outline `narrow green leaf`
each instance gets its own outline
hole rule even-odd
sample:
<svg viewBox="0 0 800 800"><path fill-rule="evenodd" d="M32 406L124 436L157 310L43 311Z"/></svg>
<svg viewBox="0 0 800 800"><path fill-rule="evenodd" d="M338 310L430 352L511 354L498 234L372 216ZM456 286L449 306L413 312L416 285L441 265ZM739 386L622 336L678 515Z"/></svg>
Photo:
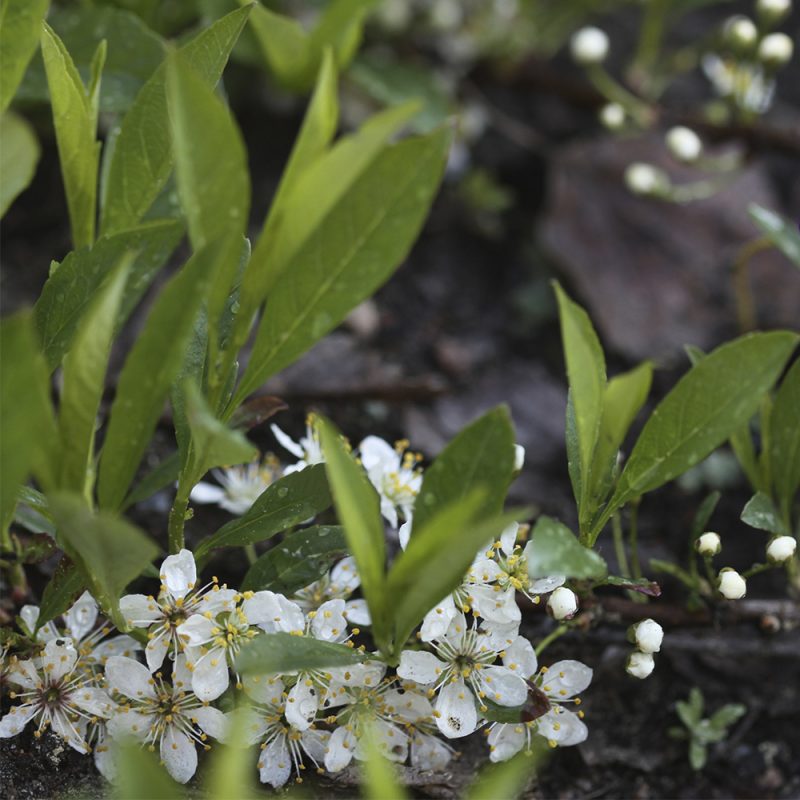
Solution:
<svg viewBox="0 0 800 800"><path fill-rule="evenodd" d="M0 9L0 72L2 76L0 83L0 113L5 111L13 98L29 63L38 46L42 22L46 15L49 5L49 0L4 0Z"/></svg>
<svg viewBox="0 0 800 800"><path fill-rule="evenodd" d="M659 597L661 593L661 588L657 583L645 578L636 579L610 575L604 579L604 584L615 586L639 593L651 597Z"/></svg>
<svg viewBox="0 0 800 800"><path fill-rule="evenodd" d="M50 371L56 368L69 348L90 300L111 273L112 269L126 251L132 251L137 253L126 284L118 325L122 324L176 246L182 234L181 224L173 220L158 220L109 237L101 237L94 246L71 252L51 273L34 308L36 326Z"/></svg>
<svg viewBox="0 0 800 800"><path fill-rule="evenodd" d="M365 656L353 648L304 636L296 636L287 633L259 634L243 648L236 659L235 667L238 673L245 674L267 675L295 671L303 671L348 666L362 662Z"/></svg>
<svg viewBox="0 0 800 800"><path fill-rule="evenodd" d="M368 12L378 4L379 0L332 0L325 8L318 22L311 33L311 43L316 52L316 60L320 59L318 54L327 49L332 49L336 56L337 66L342 70L346 68L355 55L360 45L364 22Z"/></svg>
<svg viewBox="0 0 800 800"><path fill-rule="evenodd" d="M388 595L385 590L385 568L386 552L384 527L380 512L378 496L362 469L347 450L341 436L332 424L320 418L318 426L328 480L339 520L344 527L349 549L355 559L363 593L369 608L375 640L381 650L386 650L389 640L389 610L387 606Z"/></svg>
<svg viewBox="0 0 800 800"><path fill-rule="evenodd" d="M388 148L376 158L369 170L357 180L295 254L275 285L256 338L250 361L228 411L235 409L255 387L297 358L343 319L349 311L383 284L408 252L421 227L439 183L449 138L447 132L441 131L428 136L410 139Z"/></svg>
<svg viewBox="0 0 800 800"><path fill-rule="evenodd" d="M133 738L119 743L118 749L115 753L116 776L111 795L114 800L170 800L185 800L189 794L169 776L158 755L152 753Z"/></svg>
<svg viewBox="0 0 800 800"><path fill-rule="evenodd" d="M67 556L62 556L43 592L40 605L40 612L36 624L37 630L51 620L67 611L78 596L85 588L86 584L79 570Z"/></svg>
<svg viewBox="0 0 800 800"><path fill-rule="evenodd" d="M324 465L317 464L287 475L276 481L267 488L244 515L226 524L211 536L203 540L195 551L196 558L201 558L213 549L222 547L245 546L263 541L278 533L314 517L329 507L332 502Z"/></svg>
<svg viewBox="0 0 800 800"><path fill-rule="evenodd" d="M378 743L382 741L381 732L377 730L368 731L362 736L361 741L364 747L364 757L360 762L362 797L366 800L404 800L409 796L397 774L395 766L383 755Z"/></svg>
<svg viewBox="0 0 800 800"><path fill-rule="evenodd" d="M173 484L177 481L180 471L180 459L177 451L166 458L137 484L126 498L121 510L126 510L135 504L150 497L162 489Z"/></svg>
<svg viewBox="0 0 800 800"><path fill-rule="evenodd" d="M209 269L214 262L204 250L191 258L179 273L169 281L154 304L143 330L130 352L118 380L116 395L112 406L99 469L98 495L102 508L117 509L121 505L160 416L168 392L182 361L184 350L201 304L207 293L210 280Z"/></svg>
<svg viewBox="0 0 800 800"><path fill-rule="evenodd" d="M43 25L41 44L47 78L62 175L66 194L74 246L79 248L94 242L98 172L100 147L96 140L97 111L96 106L96 91L88 94L71 57L61 40L46 21ZM98 67L94 75L99 75L105 55L105 43L98 47Z"/></svg>
<svg viewBox="0 0 800 800"><path fill-rule="evenodd" d="M795 223L786 219L777 213L754 204L750 204L748 211L752 219L759 228L770 240L794 265L800 267L800 234Z"/></svg>
<svg viewBox="0 0 800 800"><path fill-rule="evenodd" d="M757 490L764 488L762 478L760 465L756 453L755 445L751 432L750 421L730 435L730 444L739 464L752 487Z"/></svg>
<svg viewBox="0 0 800 800"><path fill-rule="evenodd" d="M778 535L790 535L782 520L778 510L769 496L760 492L754 495L747 503L741 513L741 520L751 527Z"/></svg>
<svg viewBox="0 0 800 800"><path fill-rule="evenodd" d="M715 490L704 499L694 517L692 523L692 542L696 541L704 532L708 530L708 523L721 497L721 493Z"/></svg>
<svg viewBox="0 0 800 800"><path fill-rule="evenodd" d="M549 749L544 737L533 735L531 743L533 747L532 753L522 752L505 762L485 766L469 788L466 795L467 800L514 800L521 796L531 779L547 759Z"/></svg>
<svg viewBox="0 0 800 800"><path fill-rule="evenodd" d="M281 542L259 558L249 569L242 583L242 590L269 590L289 596L319 579L329 570L333 562L347 554L347 543L343 529L338 526L314 526L290 533Z"/></svg>
<svg viewBox="0 0 800 800"><path fill-rule="evenodd" d="M729 704L724 706L716 712L709 718L709 722L712 728L725 732L733 724L747 712L746 706L739 704Z"/></svg>
<svg viewBox="0 0 800 800"><path fill-rule="evenodd" d="M788 520L790 507L800 487L800 359L797 359L787 372L776 395L770 415L770 461L776 497L781 506L784 516Z"/></svg>
<svg viewBox="0 0 800 800"><path fill-rule="evenodd" d="M599 554L581 544L569 528L556 520L542 515L537 521L532 531L530 540L524 550L527 560L529 574L531 578L536 579L557 575L581 579L603 579L608 572L606 563Z"/></svg>
<svg viewBox="0 0 800 800"><path fill-rule="evenodd" d="M691 767L696 771L702 770L706 763L707 759L707 753L706 746L702 743L692 738L689 743L689 759Z"/></svg>
<svg viewBox="0 0 800 800"><path fill-rule="evenodd" d="M62 386L59 411L59 427L62 456L59 487L79 493L90 492L93 469L96 420L104 389L106 372L116 322L125 284L132 260L132 253L124 255L104 286L94 296L73 341L72 346L64 361Z"/></svg>
<svg viewBox="0 0 800 800"><path fill-rule="evenodd" d="M76 493L57 493L49 496L50 503L57 526L57 541L79 570L85 583L103 610L121 631L128 629L119 611L118 601L126 586L140 574L158 554L159 549L142 531L125 521L105 512L94 514Z"/></svg>
<svg viewBox="0 0 800 800"><path fill-rule="evenodd" d="M24 118L8 110L0 115L0 217L4 216L6 212L15 199L32 181L40 156L40 147L33 129Z"/></svg>
<svg viewBox="0 0 800 800"><path fill-rule="evenodd" d="M113 156L109 166L106 191L107 201L103 210L102 233L115 233L137 224L148 210L165 184L172 169L172 152L166 92L166 66L161 65L142 88L124 119L115 144ZM204 30L179 50L180 55L212 88L217 83L249 13L249 8L242 8L230 13Z"/></svg>
<svg viewBox="0 0 800 800"><path fill-rule="evenodd" d="M765 394L776 381L800 337L791 332L778 331L746 335L719 347L692 367L657 407L647 422L620 477L616 490L597 527L606 521L614 510L632 498L654 489L689 469L703 459L752 417Z"/></svg>
<svg viewBox="0 0 800 800"><path fill-rule="evenodd" d="M440 510L459 502L479 488L484 489L483 500L475 518L494 516L500 513L513 474L515 437L508 409L504 406L498 406L464 428L445 448L426 470L420 492L415 502L413 539Z"/></svg>

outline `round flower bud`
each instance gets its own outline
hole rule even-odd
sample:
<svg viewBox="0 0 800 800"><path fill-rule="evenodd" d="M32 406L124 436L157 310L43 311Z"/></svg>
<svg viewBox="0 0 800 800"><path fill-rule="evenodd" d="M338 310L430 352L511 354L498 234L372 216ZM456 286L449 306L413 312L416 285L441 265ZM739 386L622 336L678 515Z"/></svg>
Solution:
<svg viewBox="0 0 800 800"><path fill-rule="evenodd" d="M625 125L626 116L624 108L619 103L608 103L599 111L599 117L602 124L608 129L614 131L621 129Z"/></svg>
<svg viewBox="0 0 800 800"><path fill-rule="evenodd" d="M782 563L793 557L796 550L797 543L794 537L790 536L779 536L771 541L767 548L767 558L771 561L777 563Z"/></svg>
<svg viewBox="0 0 800 800"><path fill-rule="evenodd" d="M784 33L773 33L764 37L759 45L758 52L758 58L765 66L775 69L782 67L791 60L793 53L793 42L791 38Z"/></svg>
<svg viewBox="0 0 800 800"><path fill-rule="evenodd" d="M642 653L650 654L659 652L663 639L663 627L652 619L646 619L634 626L633 630L635 643Z"/></svg>
<svg viewBox="0 0 800 800"><path fill-rule="evenodd" d="M740 599L744 597L746 593L746 580L737 571L727 568L720 571L718 578L718 587L721 594L727 599Z"/></svg>
<svg viewBox="0 0 800 800"><path fill-rule="evenodd" d="M629 656L626 667L626 671L631 675L639 679L645 679L652 673L655 665L653 654L636 651Z"/></svg>
<svg viewBox="0 0 800 800"><path fill-rule="evenodd" d="M696 548L699 553L704 556L716 556L721 550L721 540L719 534L712 532L705 532L696 540Z"/></svg>
<svg viewBox="0 0 800 800"><path fill-rule="evenodd" d="M609 42L607 34L598 28L589 26L581 29L572 35L570 46L572 57L577 63L585 65L598 64L604 61L609 49Z"/></svg>
<svg viewBox="0 0 800 800"><path fill-rule="evenodd" d="M696 161L702 153L702 142L696 133L688 127L682 126L677 126L670 129L666 135L666 143L668 148L674 157L679 161L689 163Z"/></svg>
<svg viewBox="0 0 800 800"><path fill-rule="evenodd" d="M578 608L578 602L576 594L571 590L565 587L558 587L551 594L547 604L548 610L556 620L563 620L571 618L576 612Z"/></svg>
<svg viewBox="0 0 800 800"><path fill-rule="evenodd" d="M637 195L650 196L660 194L668 190L670 183L669 177L664 171L650 164L640 162L636 162L629 165L625 173L625 181L630 191Z"/></svg>
<svg viewBox="0 0 800 800"><path fill-rule="evenodd" d="M725 24L724 29L725 37L729 44L737 49L745 50L751 48L757 40L758 36L758 31L754 23L748 18L744 16L735 16L728 19Z"/></svg>
<svg viewBox="0 0 800 800"><path fill-rule="evenodd" d="M757 14L766 23L770 25L775 24L785 17L791 10L792 5L791 0L757 0L756 7Z"/></svg>

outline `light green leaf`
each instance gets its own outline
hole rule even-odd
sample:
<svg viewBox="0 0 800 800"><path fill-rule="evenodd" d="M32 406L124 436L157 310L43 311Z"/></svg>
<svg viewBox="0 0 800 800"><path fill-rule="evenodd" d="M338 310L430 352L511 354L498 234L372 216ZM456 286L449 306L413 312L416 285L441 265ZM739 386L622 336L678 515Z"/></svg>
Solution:
<svg viewBox="0 0 800 800"><path fill-rule="evenodd" d="M210 281L209 268L215 263L205 250L192 257L178 274L169 281L155 302L144 327L127 358L119 378L102 452L98 480L98 496L102 507L117 510L123 501L161 413L169 389L181 365L185 349L201 304L207 294Z"/></svg>
<svg viewBox="0 0 800 800"><path fill-rule="evenodd" d="M257 334L250 361L229 409L234 410L252 390L296 359L346 317L350 310L375 292L388 278L409 251L424 221L440 179L448 138L447 132L441 131L429 136L405 141L386 149L329 214L291 260L276 284Z"/></svg>
<svg viewBox="0 0 800 800"><path fill-rule="evenodd" d="M107 237L101 237L93 247L71 252L51 273L34 308L34 316L44 355L51 371L57 367L70 346L83 314L94 294L108 277L113 267L127 250L138 254L131 268L124 295L118 325L122 324L176 246L182 234L181 224L173 220L161 220L144 224L131 230Z"/></svg>
<svg viewBox="0 0 800 800"><path fill-rule="evenodd" d="M483 499L475 518L494 516L500 513L513 474L515 436L507 406L498 406L464 428L445 448L426 470L420 492L415 502L413 538L442 509L463 500L479 488L484 490Z"/></svg>
<svg viewBox="0 0 800 800"><path fill-rule="evenodd" d="M800 267L800 235L796 224L786 219L779 214L754 204L750 204L748 211L752 219L759 228L770 240L794 265Z"/></svg>
<svg viewBox="0 0 800 800"><path fill-rule="evenodd" d="M49 0L3 0L0 10L0 70L2 77L0 84L0 113L4 112L13 98L26 70L27 66L38 46L42 22L46 15L49 5Z"/></svg>
<svg viewBox="0 0 800 800"><path fill-rule="evenodd" d="M637 441L620 478L614 495L595 528L596 533L614 511L627 501L660 486L698 463L748 421L757 410L763 396L774 384L800 338L792 332L778 331L746 335L719 347L696 364L676 385L653 412Z"/></svg>
<svg viewBox="0 0 800 800"><path fill-rule="evenodd" d="M30 313L24 310L0 322L0 338L2 354L0 361L0 493L0 526L4 531L13 514L19 488L34 470L39 478L52 478L54 457L48 456L57 435L50 395L50 388L46 367L37 343Z"/></svg>
<svg viewBox="0 0 800 800"><path fill-rule="evenodd" d="M408 796L402 782L397 774L395 766L382 754L378 743L382 741L382 732L376 728L363 732L361 739L365 757L360 760L362 795L366 800L405 800Z"/></svg>
<svg viewBox="0 0 800 800"><path fill-rule="evenodd" d="M331 47L336 56L337 66L343 70L351 61L355 55L361 42L364 21L369 11L378 4L379 0L332 0L326 6L317 24L311 32L311 43L315 51L315 58L318 62L321 52Z"/></svg>
<svg viewBox="0 0 800 800"><path fill-rule="evenodd" d="M127 626L119 611L118 601L128 584L142 573L159 552L158 547L139 529L125 521L105 512L94 514L77 494L64 492L50 495L49 500L57 526L57 541L79 570L93 597L120 630L126 630Z"/></svg>
<svg viewBox="0 0 800 800"><path fill-rule="evenodd" d="M43 25L41 44L47 78L61 169L66 194L74 246L80 248L94 242L98 173L100 146L96 140L98 87L100 74L105 56L105 42L99 45L93 63L94 86L85 89L72 59L61 40L46 21Z"/></svg>
<svg viewBox="0 0 800 800"><path fill-rule="evenodd" d="M760 492L754 495L747 503L741 513L741 520L751 527L778 535L788 535L789 533L781 518L778 510L769 496Z"/></svg>
<svg viewBox="0 0 800 800"><path fill-rule="evenodd" d="M320 579L330 568L333 562L347 554L347 544L343 528L336 526L314 526L287 534L281 543L273 547L252 564L242 583L242 590L268 590L288 596Z"/></svg>
<svg viewBox="0 0 800 800"><path fill-rule="evenodd" d="M602 579L607 573L607 565L601 556L594 551L582 545L569 528L556 520L542 515L537 521L531 533L531 539L525 547L524 551L527 561L530 578L537 579L555 575L563 575L569 578L588 579Z"/></svg>
<svg viewBox="0 0 800 800"><path fill-rule="evenodd" d="M330 507L332 503L324 466L319 463L282 477L267 488L244 515L228 523L211 536L203 540L195 551L196 559L200 559L213 549L221 547L243 546L263 541L282 531L308 520Z"/></svg>
<svg viewBox="0 0 800 800"><path fill-rule="evenodd" d="M739 704L729 704L724 706L716 712L709 718L709 722L712 728L724 732L747 712L746 706Z"/></svg>
<svg viewBox="0 0 800 800"><path fill-rule="evenodd" d="M770 415L770 461L776 497L780 504L785 518L788 519L791 505L800 486L800 359L797 359L787 372L776 395Z"/></svg>
<svg viewBox="0 0 800 800"><path fill-rule="evenodd" d="M124 119L115 144L113 156L108 171L106 194L107 199L102 218L102 233L115 233L135 225L142 219L166 183L172 169L172 151L166 92L166 66L161 65L142 88ZM180 55L212 88L217 83L249 13L248 7L230 13L207 28L179 50Z"/></svg>
<svg viewBox="0 0 800 800"><path fill-rule="evenodd" d="M0 217L4 216L9 207L16 198L32 181L40 156L40 147L33 129L24 118L8 110L0 115Z"/></svg>
<svg viewBox="0 0 800 800"><path fill-rule="evenodd" d="M189 794L169 776L158 755L150 752L134 739L119 742L115 749L116 778L110 795L114 800L178 800L185 800Z"/></svg>
<svg viewBox="0 0 800 800"><path fill-rule="evenodd" d="M354 665L363 661L365 656L353 648L304 636L296 636L287 633L259 634L243 648L236 659L235 668L241 674L269 675L293 671L304 671Z"/></svg>
<svg viewBox="0 0 800 800"><path fill-rule="evenodd" d="M533 747L532 757L525 751L505 762L484 766L464 797L468 800L514 800L522 795L531 779L547 759L549 749L544 738L539 736L533 736L531 743Z"/></svg>
<svg viewBox="0 0 800 800"><path fill-rule="evenodd" d="M72 346L64 361L62 386L59 411L59 427L62 458L60 469L59 488L81 493L90 492L94 470L94 441L97 416L104 389L106 372L116 322L124 288L132 260L132 254L128 253L122 257L105 284L94 296L73 341Z"/></svg>
<svg viewBox="0 0 800 800"><path fill-rule="evenodd" d="M328 479L339 521L344 526L349 550L355 559L363 593L369 608L376 644L385 653L389 643L389 610L386 602L388 598L385 589L385 569L386 551L384 527L380 512L378 496L363 470L348 451L339 433L332 424L320 418L318 426Z"/></svg>
<svg viewBox="0 0 800 800"><path fill-rule="evenodd" d="M706 745L692 738L689 743L689 759L691 767L696 771L702 770L706 763L707 759Z"/></svg>
<svg viewBox="0 0 800 800"><path fill-rule="evenodd" d="M52 576L46 585L42 594L39 613L36 623L37 630L51 620L67 611L86 586L83 578L79 570L67 556L62 556Z"/></svg>

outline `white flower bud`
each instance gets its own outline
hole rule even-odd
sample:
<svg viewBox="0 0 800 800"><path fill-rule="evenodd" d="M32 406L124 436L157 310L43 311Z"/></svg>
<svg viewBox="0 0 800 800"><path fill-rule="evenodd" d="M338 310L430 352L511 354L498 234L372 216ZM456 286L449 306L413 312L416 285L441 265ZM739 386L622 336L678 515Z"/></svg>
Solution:
<svg viewBox="0 0 800 800"><path fill-rule="evenodd" d="M668 190L670 183L669 177L664 171L650 164L639 162L634 162L627 167L625 174L625 182L631 192L638 195L650 196L660 194Z"/></svg>
<svg viewBox="0 0 800 800"><path fill-rule="evenodd" d="M457 28L461 24L463 17L463 12L458 0L435 0L430 11L430 20L433 27L441 31L451 31Z"/></svg>
<svg viewBox="0 0 800 800"><path fill-rule="evenodd" d="M629 656L626 667L626 671L631 675L639 679L645 679L653 672L655 664L652 653L647 653L636 651Z"/></svg>
<svg viewBox="0 0 800 800"><path fill-rule="evenodd" d="M617 103L608 103L599 111L599 117L602 124L608 129L614 131L621 129L624 125L626 120L626 115L623 106Z"/></svg>
<svg viewBox="0 0 800 800"><path fill-rule="evenodd" d="M699 537L696 543L696 548L699 553L704 556L713 556L718 554L721 550L721 539L719 535L713 532L706 532Z"/></svg>
<svg viewBox="0 0 800 800"><path fill-rule="evenodd" d="M759 45L758 52L758 58L765 65L771 68L776 69L781 67L788 63L791 59L793 54L793 42L791 38L784 33L773 33L764 37Z"/></svg>
<svg viewBox="0 0 800 800"><path fill-rule="evenodd" d="M548 601L547 606L554 619L559 620L569 619L575 614L578 608L578 602L576 594L571 590L565 587L559 587L552 592Z"/></svg>
<svg viewBox="0 0 800 800"><path fill-rule="evenodd" d="M605 32L595 27L584 27L572 35L570 46L572 57L577 63L585 65L598 64L604 61L608 53L609 47L609 39Z"/></svg>
<svg viewBox="0 0 800 800"><path fill-rule="evenodd" d="M775 24L787 15L791 11L792 5L791 0L757 0L756 7L757 14L768 24Z"/></svg>
<svg viewBox="0 0 800 800"><path fill-rule="evenodd" d="M647 654L659 652L663 639L663 627L652 619L646 619L634 626L634 636L635 642L640 651Z"/></svg>
<svg viewBox="0 0 800 800"><path fill-rule="evenodd" d="M797 543L794 537L790 536L779 536L771 541L767 548L767 558L771 561L777 563L785 562L793 556L796 550Z"/></svg>
<svg viewBox="0 0 800 800"><path fill-rule="evenodd" d="M514 472L520 472L524 466L525 454L525 448L518 444L514 444Z"/></svg>
<svg viewBox="0 0 800 800"><path fill-rule="evenodd" d="M696 161L702 153L702 143L699 137L694 131L687 127L683 126L677 126L670 129L666 135L666 143L668 148L674 157L679 161L689 163Z"/></svg>
<svg viewBox="0 0 800 800"><path fill-rule="evenodd" d="M744 16L735 16L728 19L724 26L724 34L729 44L738 49L749 49L754 45L758 37L758 31L754 23L748 18Z"/></svg>
<svg viewBox="0 0 800 800"><path fill-rule="evenodd" d="M718 576L718 587L721 594L727 599L740 599L744 597L746 593L746 580L736 571L730 568L726 568L721 570Z"/></svg>

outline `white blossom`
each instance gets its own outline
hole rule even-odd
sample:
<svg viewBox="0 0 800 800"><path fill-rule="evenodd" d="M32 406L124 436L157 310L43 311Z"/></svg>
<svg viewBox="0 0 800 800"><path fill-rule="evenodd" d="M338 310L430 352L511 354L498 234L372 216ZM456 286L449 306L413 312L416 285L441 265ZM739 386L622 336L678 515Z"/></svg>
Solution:
<svg viewBox="0 0 800 800"><path fill-rule="evenodd" d="M296 442L285 433L275 424L271 424L271 431L280 444L284 448L299 460L294 464L283 469L285 475L302 470L307 466L325 462L319 438L315 425L315 415L309 415L306 421L306 435L302 437Z"/></svg>
<svg viewBox="0 0 800 800"><path fill-rule="evenodd" d="M740 599L744 597L746 593L746 579L736 571L729 568L722 569L718 576L718 588L721 594L727 599Z"/></svg>
<svg viewBox="0 0 800 800"><path fill-rule="evenodd" d="M703 147L702 143L698 135L691 129L685 126L675 126L668 131L665 138L668 149L677 160L686 163L691 163L695 161L700 157Z"/></svg>
<svg viewBox="0 0 800 800"><path fill-rule="evenodd" d="M394 447L384 440L376 436L367 436L359 446L360 459L370 481L380 496L381 514L393 528L398 528L398 509L405 520L409 518L422 482L422 471L416 466L422 457L408 450L407 440L398 441Z"/></svg>
<svg viewBox="0 0 800 800"><path fill-rule="evenodd" d="M791 11L792 5L791 0L757 0L756 5L757 14L770 25L777 23Z"/></svg>
<svg viewBox="0 0 800 800"><path fill-rule="evenodd" d="M371 621L365 599L349 599L351 595L360 585L360 578L357 571L355 559L351 557L346 557L340 561L325 575L317 581L297 591L291 598L305 613L318 609L322 605L330 600L341 599L345 601L344 615L350 625L369 625Z"/></svg>
<svg viewBox="0 0 800 800"><path fill-rule="evenodd" d="M755 43L758 37L758 30L755 24L748 17L741 15L737 15L726 20L724 27L724 33L727 40L731 45L737 48L744 49L752 47Z"/></svg>
<svg viewBox="0 0 800 800"><path fill-rule="evenodd" d="M636 624L633 628L633 634L636 645L641 652L646 653L655 653L660 651L661 646L663 639L663 627L652 619L646 619Z"/></svg>
<svg viewBox="0 0 800 800"><path fill-rule="evenodd" d="M247 464L212 470L211 474L216 478L218 484L203 482L196 484L189 495L192 502L203 504L216 504L233 514L241 515L248 511L261 494L276 480L280 477L280 464L274 456L269 454L262 461L258 458Z"/></svg>
<svg viewBox="0 0 800 800"><path fill-rule="evenodd" d="M703 71L719 96L733 100L739 108L753 113L764 114L770 107L773 100L775 88L774 80L766 75L761 65L728 57L724 58L714 53L704 55L702 62Z"/></svg>
<svg viewBox="0 0 800 800"><path fill-rule="evenodd" d="M767 548L767 557L771 562L782 563L792 558L796 550L797 543L795 538L791 536L779 536L771 540Z"/></svg>
<svg viewBox="0 0 800 800"><path fill-rule="evenodd" d="M779 32L766 35L760 43L758 49L758 57L761 62L773 70L782 67L792 59L794 47L792 39L784 33Z"/></svg>
<svg viewBox="0 0 800 800"><path fill-rule="evenodd" d="M626 670L631 676L641 679L645 679L652 673L655 665L654 659L652 654L639 651L632 652L627 661Z"/></svg>
<svg viewBox="0 0 800 800"><path fill-rule="evenodd" d="M577 31L571 38L570 48L573 59L578 63L585 65L598 64L605 60L609 49L609 39L605 32L595 27L588 26Z"/></svg>
<svg viewBox="0 0 800 800"><path fill-rule="evenodd" d="M618 103L608 103L602 107L599 113L599 117L602 124L610 130L615 131L619 130L624 126L626 119L626 113L624 107Z"/></svg>

